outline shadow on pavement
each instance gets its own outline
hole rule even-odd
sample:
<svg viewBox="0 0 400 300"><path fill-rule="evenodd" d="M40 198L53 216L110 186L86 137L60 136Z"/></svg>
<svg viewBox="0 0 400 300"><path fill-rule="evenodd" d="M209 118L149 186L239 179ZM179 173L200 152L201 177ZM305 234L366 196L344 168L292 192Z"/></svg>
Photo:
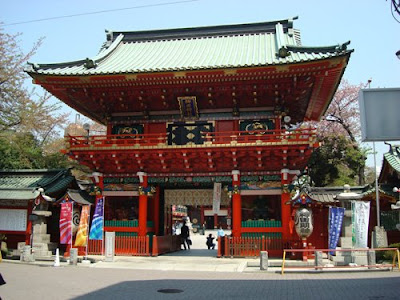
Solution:
<svg viewBox="0 0 400 300"><path fill-rule="evenodd" d="M164 254L161 256L167 256L165 257L172 256L174 257L179 256L188 257L192 256L201 257L216 257L217 255L217 250L199 249L193 249L193 248L189 250L183 250L175 252Z"/></svg>
<svg viewBox="0 0 400 300"><path fill-rule="evenodd" d="M338 299L399 299L400 293L398 286L398 278L382 278L378 280L374 279L347 279L321 280L317 279L309 280L200 280L170 280L126 281L74 298L75 300L100 299L219 299Z"/></svg>

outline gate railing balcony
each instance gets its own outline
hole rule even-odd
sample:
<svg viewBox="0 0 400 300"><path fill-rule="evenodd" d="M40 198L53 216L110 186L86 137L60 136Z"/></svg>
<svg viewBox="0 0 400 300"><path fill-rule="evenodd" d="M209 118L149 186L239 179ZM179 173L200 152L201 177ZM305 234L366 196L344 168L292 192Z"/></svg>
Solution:
<svg viewBox="0 0 400 300"><path fill-rule="evenodd" d="M196 143L178 144L172 143L168 133L125 135L121 135L67 136L66 138L69 143L70 150L77 149L102 149L110 148L115 149L128 147L148 149L149 148L175 148L180 147L184 148L197 147L214 147L239 144L245 146L269 145L300 144L312 144L316 143L316 130L310 129L300 129L292 131L281 130L253 131L250 132L246 131L210 132L202 132L200 137Z"/></svg>

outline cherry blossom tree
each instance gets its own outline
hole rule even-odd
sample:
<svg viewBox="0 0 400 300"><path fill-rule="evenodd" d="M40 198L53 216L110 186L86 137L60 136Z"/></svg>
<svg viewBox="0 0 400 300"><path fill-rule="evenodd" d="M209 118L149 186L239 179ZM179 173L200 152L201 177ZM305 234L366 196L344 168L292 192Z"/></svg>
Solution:
<svg viewBox="0 0 400 300"><path fill-rule="evenodd" d="M364 84L353 85L343 79L322 121L315 124L322 146L316 151L310 161L311 177L320 185L334 184L338 185L343 183L356 184L361 185L365 184L365 166L366 156L368 149L363 149L360 145L360 116L358 102L358 94L361 88L365 88Z"/></svg>

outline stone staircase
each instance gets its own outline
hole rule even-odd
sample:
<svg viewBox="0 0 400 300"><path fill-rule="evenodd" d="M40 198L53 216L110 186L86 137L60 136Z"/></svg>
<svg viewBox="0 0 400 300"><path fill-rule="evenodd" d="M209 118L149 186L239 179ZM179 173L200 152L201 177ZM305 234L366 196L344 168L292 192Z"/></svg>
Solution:
<svg viewBox="0 0 400 300"><path fill-rule="evenodd" d="M52 243L50 240L50 234L47 234L47 225L43 217L39 216L38 220L33 221L33 234L32 247L33 259L42 259L52 257L54 251L57 247L57 243ZM19 242L17 248L17 249L13 251L12 256L21 256L23 252L26 245L25 242Z"/></svg>
<svg viewBox="0 0 400 300"><path fill-rule="evenodd" d="M359 266L368 265L368 255L367 251L338 251L333 255L329 255L330 260L337 266L342 266L351 264L355 264ZM349 249L349 250L353 248L352 239L352 231L351 210L346 210L344 216L343 220L341 237L339 238L338 247L335 249L342 250Z"/></svg>

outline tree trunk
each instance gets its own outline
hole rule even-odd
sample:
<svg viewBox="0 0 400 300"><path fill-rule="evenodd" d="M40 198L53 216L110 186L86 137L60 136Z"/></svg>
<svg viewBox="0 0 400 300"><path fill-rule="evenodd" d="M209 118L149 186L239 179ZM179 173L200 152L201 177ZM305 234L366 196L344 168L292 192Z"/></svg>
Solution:
<svg viewBox="0 0 400 300"><path fill-rule="evenodd" d="M359 185L362 186L365 184L365 166L361 166L359 169Z"/></svg>

